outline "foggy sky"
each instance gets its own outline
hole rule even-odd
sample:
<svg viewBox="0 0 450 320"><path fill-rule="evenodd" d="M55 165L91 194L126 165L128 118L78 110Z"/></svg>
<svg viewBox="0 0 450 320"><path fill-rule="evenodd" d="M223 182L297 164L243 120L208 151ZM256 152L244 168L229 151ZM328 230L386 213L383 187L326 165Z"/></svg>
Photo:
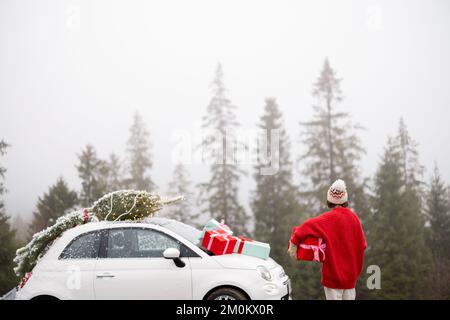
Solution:
<svg viewBox="0 0 450 320"><path fill-rule="evenodd" d="M263 111L264 97L276 97L284 116L293 147L293 159L301 152L299 122L309 120L312 114L312 86L319 74L324 58L328 57L342 83L344 99L339 108L352 114L354 120L366 128L360 135L367 152L361 164L365 175L373 176L388 136L396 133L399 118L403 116L411 134L419 142L420 159L427 168L426 181L436 160L446 181L450 181L449 115L450 99L450 2L444 0L422 1L199 1L60 1L26 1L0 0L0 137L12 145L7 155L0 160L8 169L5 182L9 192L4 196L8 214L31 214L37 199L62 175L73 189L81 188L76 171L77 154L88 143L93 144L103 158L113 151L123 156L133 113L138 109L149 128L153 145L154 163L152 177L164 194L174 166L170 162L173 143L171 136L175 130L193 130L204 114L211 95L209 88L217 62L222 63L228 96L237 107L239 120L244 128L254 128ZM207 178L207 167L193 164L189 168L196 183ZM242 202L246 204L248 190L254 186L250 175L242 181Z"/></svg>

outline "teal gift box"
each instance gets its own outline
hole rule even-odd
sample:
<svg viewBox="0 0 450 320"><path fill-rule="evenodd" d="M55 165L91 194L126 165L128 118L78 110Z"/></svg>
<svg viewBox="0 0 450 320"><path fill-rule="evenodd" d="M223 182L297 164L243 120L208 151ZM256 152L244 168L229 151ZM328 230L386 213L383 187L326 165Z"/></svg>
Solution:
<svg viewBox="0 0 450 320"><path fill-rule="evenodd" d="M263 259L268 259L270 254L270 244L257 241L255 241L242 237L237 237L239 238L234 250L235 253L251 256L257 257Z"/></svg>
<svg viewBox="0 0 450 320"><path fill-rule="evenodd" d="M211 230L224 230L228 235L232 235L233 233L227 225L226 225L222 222L218 222L218 221L214 219L210 219L205 225L203 228L198 241L198 243L200 246L205 235L206 231Z"/></svg>

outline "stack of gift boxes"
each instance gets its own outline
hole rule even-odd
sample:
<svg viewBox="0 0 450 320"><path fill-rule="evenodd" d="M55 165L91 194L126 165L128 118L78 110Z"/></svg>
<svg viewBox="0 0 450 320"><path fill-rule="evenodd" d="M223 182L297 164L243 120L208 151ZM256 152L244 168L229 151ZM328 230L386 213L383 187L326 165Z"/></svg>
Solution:
<svg viewBox="0 0 450 320"><path fill-rule="evenodd" d="M199 239L199 245L205 249L217 255L230 254L234 253L257 257L260 258L265 259L269 258L270 248L269 244L253 240L240 236L234 236L230 228L222 222L219 222L212 218L204 227Z"/></svg>

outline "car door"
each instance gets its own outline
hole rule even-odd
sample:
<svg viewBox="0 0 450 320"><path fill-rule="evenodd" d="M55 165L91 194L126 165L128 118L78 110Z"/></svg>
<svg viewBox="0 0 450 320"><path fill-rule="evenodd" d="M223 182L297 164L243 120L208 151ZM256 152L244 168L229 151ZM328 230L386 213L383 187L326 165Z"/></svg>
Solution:
<svg viewBox="0 0 450 320"><path fill-rule="evenodd" d="M163 258L163 251L168 248L176 248L182 252L183 243L160 231L148 228L126 227L128 228L110 228L102 244L103 252L97 262L94 281L94 288L96 299L192 299L191 269L188 257L180 258L185 262L185 266L181 268L176 266L172 260Z"/></svg>
<svg viewBox="0 0 450 320"><path fill-rule="evenodd" d="M64 291L63 296L72 299L94 299L93 283L95 267L98 255L101 236L102 232L97 230L81 234L75 238L67 245L59 256L56 264L52 268L51 279L54 283L58 283Z"/></svg>

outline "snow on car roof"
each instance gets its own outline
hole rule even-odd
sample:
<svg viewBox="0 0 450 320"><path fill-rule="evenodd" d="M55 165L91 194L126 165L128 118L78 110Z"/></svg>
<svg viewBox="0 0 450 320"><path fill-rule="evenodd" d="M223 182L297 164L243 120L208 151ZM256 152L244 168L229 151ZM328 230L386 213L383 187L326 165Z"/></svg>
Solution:
<svg viewBox="0 0 450 320"><path fill-rule="evenodd" d="M150 218L145 218L141 220L137 221L131 220L109 221L94 221L84 224L77 226L78 227L83 227L87 228L91 227L95 228L100 225L105 225L126 224L152 224L160 226L164 226L169 224L172 223L178 223L182 224L183 223L172 219L156 217L152 217Z"/></svg>
<svg viewBox="0 0 450 320"><path fill-rule="evenodd" d="M155 217L143 219L143 222L146 223L156 224L157 225L162 226L182 236L191 242L197 244L200 234L199 230L191 226L176 220L165 218Z"/></svg>
<svg viewBox="0 0 450 320"><path fill-rule="evenodd" d="M145 218L141 221L144 223L149 223L158 225L163 226L173 222L180 223L182 222L167 218L155 217L151 217L149 218Z"/></svg>
<svg viewBox="0 0 450 320"><path fill-rule="evenodd" d="M192 226L186 224L179 221L167 218L155 217L145 218L140 221L135 221L129 220L113 222L114 221L108 221L90 222L76 227L73 229L82 230L94 230L99 229L103 226L108 225L116 225L133 224L137 225L142 224L151 224L163 227L167 229L180 235L191 242L197 244L200 231Z"/></svg>

